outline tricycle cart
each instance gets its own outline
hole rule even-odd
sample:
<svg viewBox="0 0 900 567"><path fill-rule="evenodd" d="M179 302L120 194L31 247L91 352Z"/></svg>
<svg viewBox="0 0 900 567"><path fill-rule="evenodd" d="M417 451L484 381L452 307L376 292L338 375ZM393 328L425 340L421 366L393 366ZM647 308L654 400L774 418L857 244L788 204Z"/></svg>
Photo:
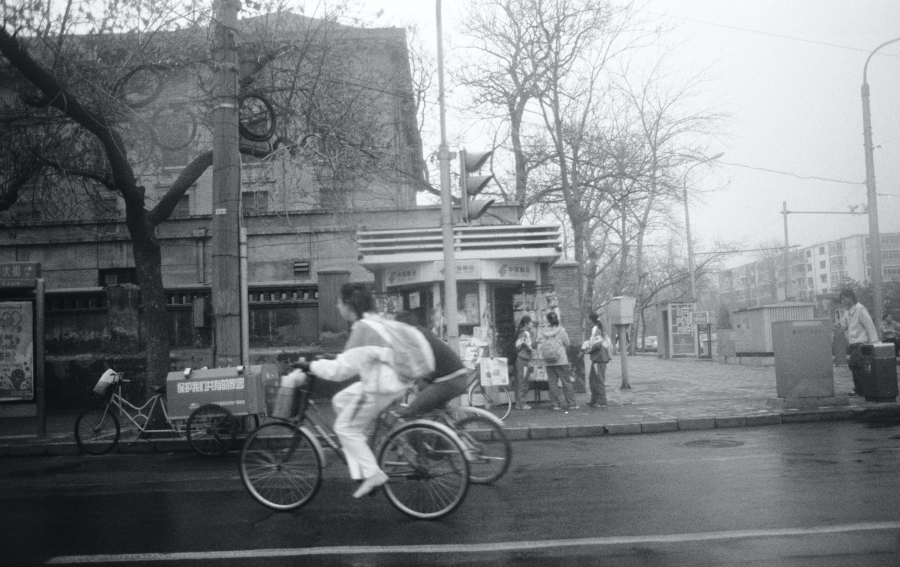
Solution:
<svg viewBox="0 0 900 567"><path fill-rule="evenodd" d="M257 365L206 369L188 369L169 373L166 382L167 409L169 421L186 419L185 434L192 447L201 455L212 456L224 454L232 446L238 426L237 418L242 418L243 429L248 432L259 425L259 416L266 414L265 383L277 381L279 376L278 367L274 364Z"/></svg>

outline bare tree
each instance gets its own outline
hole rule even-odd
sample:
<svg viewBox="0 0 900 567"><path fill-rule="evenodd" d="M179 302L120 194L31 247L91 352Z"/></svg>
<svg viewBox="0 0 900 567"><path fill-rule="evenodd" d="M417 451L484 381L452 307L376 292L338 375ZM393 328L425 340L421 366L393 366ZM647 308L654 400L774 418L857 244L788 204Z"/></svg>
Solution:
<svg viewBox="0 0 900 567"><path fill-rule="evenodd" d="M350 184L373 177L372 171L399 173L414 170L422 156L402 155L395 161L380 158L396 152L398 140L381 136L386 131L416 139L415 124L380 124L365 112L380 97L397 95L393 77L383 77L381 83L357 83L351 78L362 63L345 57L349 42L332 12L314 19L285 11L266 18L252 8L237 30L225 29L195 4L172 0L151 3L126 0L83 3L71 0L66 3L2 3L3 25L0 29L0 74L17 94L0 135L0 211L27 197L39 204L53 203L60 214L73 215L111 197L122 199L143 303L142 333L147 360L147 387L161 384L169 369L168 316L163 286L158 226L170 216L184 194L212 166L212 156L208 116L213 70L207 39L235 33L242 58L240 74L242 93L259 93L273 105L281 119L275 142L242 142L241 153L263 159L303 157L317 185L325 188L317 194L329 204L344 202ZM191 157L176 177L160 185L157 174L166 152L181 152L193 142ZM280 8L273 3L254 5L262 11ZM154 108L154 100L167 101L165 107ZM298 182L292 187L301 193L305 191Z"/></svg>

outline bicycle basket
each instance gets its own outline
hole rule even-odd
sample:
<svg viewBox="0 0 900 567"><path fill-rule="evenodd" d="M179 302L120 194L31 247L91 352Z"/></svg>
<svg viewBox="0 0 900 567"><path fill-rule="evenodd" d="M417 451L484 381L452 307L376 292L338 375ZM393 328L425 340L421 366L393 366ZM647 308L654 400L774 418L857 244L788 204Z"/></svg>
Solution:
<svg viewBox="0 0 900 567"><path fill-rule="evenodd" d="M279 386L278 380L270 380L266 382L266 390L265 394L267 415L279 419L289 419L294 417L299 413L303 390L299 388L283 387Z"/></svg>

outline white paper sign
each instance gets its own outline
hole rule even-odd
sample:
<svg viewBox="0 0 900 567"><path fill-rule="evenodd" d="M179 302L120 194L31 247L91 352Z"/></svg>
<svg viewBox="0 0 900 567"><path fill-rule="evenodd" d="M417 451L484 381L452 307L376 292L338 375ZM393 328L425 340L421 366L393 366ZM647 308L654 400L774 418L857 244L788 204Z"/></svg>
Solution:
<svg viewBox="0 0 900 567"><path fill-rule="evenodd" d="M480 375L481 385L486 387L495 386L505 386L509 385L508 363L507 358L497 357L495 358L482 358L480 362Z"/></svg>

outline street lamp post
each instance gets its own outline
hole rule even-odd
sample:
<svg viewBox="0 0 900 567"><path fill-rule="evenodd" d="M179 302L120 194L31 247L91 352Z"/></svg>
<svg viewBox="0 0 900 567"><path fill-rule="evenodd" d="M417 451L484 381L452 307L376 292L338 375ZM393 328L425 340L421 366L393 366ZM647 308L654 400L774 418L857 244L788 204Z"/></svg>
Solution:
<svg viewBox="0 0 900 567"><path fill-rule="evenodd" d="M900 38L895 38L880 45L870 53L864 65L863 82L861 90L862 99L864 130L864 143L869 222L869 236L871 251L871 258L872 280L874 295L874 312L875 320L880 322L883 314L882 262L880 236L878 224L877 201L875 182L872 131L869 98L869 86L867 82L867 68L871 59L878 50L887 45L900 41Z"/></svg>
<svg viewBox="0 0 900 567"><path fill-rule="evenodd" d="M721 152L713 156L699 161L690 167L685 173L683 187L683 193L685 212L685 223L687 243L688 259L690 282L691 300L695 302L697 300L693 249L690 229L689 210L687 187L687 183L688 175L693 168L706 163L717 160L723 156L725 152Z"/></svg>

